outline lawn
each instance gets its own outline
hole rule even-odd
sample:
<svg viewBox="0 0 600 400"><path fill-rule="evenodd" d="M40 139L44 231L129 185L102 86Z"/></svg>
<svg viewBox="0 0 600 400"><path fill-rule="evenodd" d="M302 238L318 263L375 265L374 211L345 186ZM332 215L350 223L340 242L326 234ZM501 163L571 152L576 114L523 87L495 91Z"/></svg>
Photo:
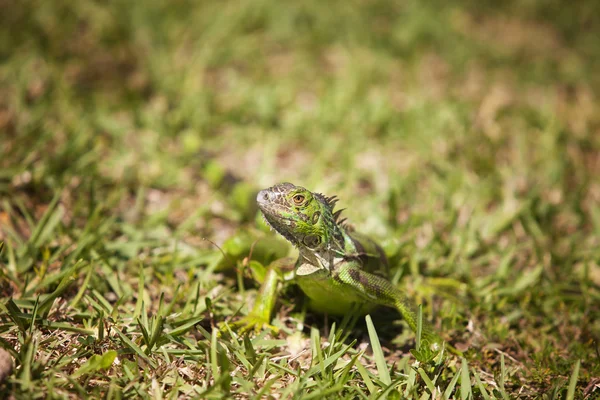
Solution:
<svg viewBox="0 0 600 400"><path fill-rule="evenodd" d="M279 2L272 0L242 1L0 1L0 350L0 398L200 398L580 399L600 397L600 29L600 3L592 1L401 1L374 0ZM338 198L351 225L380 242L392 264L392 281L419 305L442 337L457 350L427 361L420 358L415 337L397 312L381 308L368 317L352 315L339 319L309 311L297 286L283 285L272 323L280 329L244 336L229 327L250 311L258 286L249 276L279 256L294 255L294 248L268 230L256 210L256 191L285 180Z"/></svg>

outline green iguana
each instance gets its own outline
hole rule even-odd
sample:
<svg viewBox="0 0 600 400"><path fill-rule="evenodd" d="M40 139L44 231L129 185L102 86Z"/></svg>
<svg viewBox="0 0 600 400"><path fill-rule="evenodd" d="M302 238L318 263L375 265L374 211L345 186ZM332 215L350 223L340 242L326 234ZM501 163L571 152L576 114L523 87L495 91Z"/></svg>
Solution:
<svg viewBox="0 0 600 400"><path fill-rule="evenodd" d="M358 304L360 314L365 314L377 306L382 305L397 308L413 331L417 331L417 314L406 296L388 280L388 261L383 251L374 241L348 228L340 217L342 210L334 211L336 197L326 197L290 183L282 183L258 192L256 201L267 223L286 239L299 249L299 256L294 269L294 280L309 299L309 308L319 312L335 315L342 315L353 309L353 304ZM277 268L271 268L267 273L252 310L249 315L236 323L245 330L256 329L268 326L276 299L280 274ZM431 350L438 350L443 342L423 318L421 342L428 345Z"/></svg>

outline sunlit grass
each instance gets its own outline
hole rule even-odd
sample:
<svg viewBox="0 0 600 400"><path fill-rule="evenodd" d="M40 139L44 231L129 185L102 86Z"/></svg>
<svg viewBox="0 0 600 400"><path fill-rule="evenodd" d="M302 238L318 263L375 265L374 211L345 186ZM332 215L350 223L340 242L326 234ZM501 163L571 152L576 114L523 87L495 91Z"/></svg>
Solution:
<svg viewBox="0 0 600 400"><path fill-rule="evenodd" d="M0 322L0 347L8 351L16 366L0 386L0 397L110 398L137 397L261 398L278 394L282 398L511 398L516 396L577 398L598 393L593 378L600 376L600 275L598 271L600 223L598 72L600 56L596 43L600 11L591 1L566 8L556 1L465 4L373 1L280 3L265 0L256 2L22 2L0 7L0 56ZM239 337L218 329L248 312L257 288L247 273L292 250L272 236L257 216L253 193L259 189L286 180L338 197L352 225L382 242L394 268L392 279L422 306L442 336L464 354L420 364L411 351L417 344L399 316L383 311L364 319L333 320L307 311L296 288L284 287L273 323L281 333Z"/></svg>

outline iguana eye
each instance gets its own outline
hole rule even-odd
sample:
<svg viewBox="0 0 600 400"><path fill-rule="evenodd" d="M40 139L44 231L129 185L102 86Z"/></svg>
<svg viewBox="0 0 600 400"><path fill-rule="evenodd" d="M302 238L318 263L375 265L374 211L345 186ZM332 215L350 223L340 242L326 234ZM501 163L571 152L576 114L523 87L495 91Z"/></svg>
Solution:
<svg viewBox="0 0 600 400"><path fill-rule="evenodd" d="M305 198L305 196L301 194L298 194L293 197L293 201L296 205L300 205L304 202Z"/></svg>

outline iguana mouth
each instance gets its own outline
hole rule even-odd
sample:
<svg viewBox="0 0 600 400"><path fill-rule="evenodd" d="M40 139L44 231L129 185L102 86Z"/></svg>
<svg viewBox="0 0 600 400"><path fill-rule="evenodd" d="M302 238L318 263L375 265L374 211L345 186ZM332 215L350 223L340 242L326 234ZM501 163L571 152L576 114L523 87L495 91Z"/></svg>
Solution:
<svg viewBox="0 0 600 400"><path fill-rule="evenodd" d="M295 225L295 221L291 219L286 218L274 217L274 221L270 221L267 215L271 215L268 211L261 208L262 217L265 222L269 227L271 231L275 231L281 235L293 244L298 246L298 242L296 238L285 228L289 228L293 229ZM284 221L288 221L291 223L286 226ZM277 221L277 223L274 222Z"/></svg>
<svg viewBox="0 0 600 400"><path fill-rule="evenodd" d="M270 229L271 232L272 230L273 232L274 228L270 222L269 222L264 213L261 212L262 218L263 220Z"/></svg>

